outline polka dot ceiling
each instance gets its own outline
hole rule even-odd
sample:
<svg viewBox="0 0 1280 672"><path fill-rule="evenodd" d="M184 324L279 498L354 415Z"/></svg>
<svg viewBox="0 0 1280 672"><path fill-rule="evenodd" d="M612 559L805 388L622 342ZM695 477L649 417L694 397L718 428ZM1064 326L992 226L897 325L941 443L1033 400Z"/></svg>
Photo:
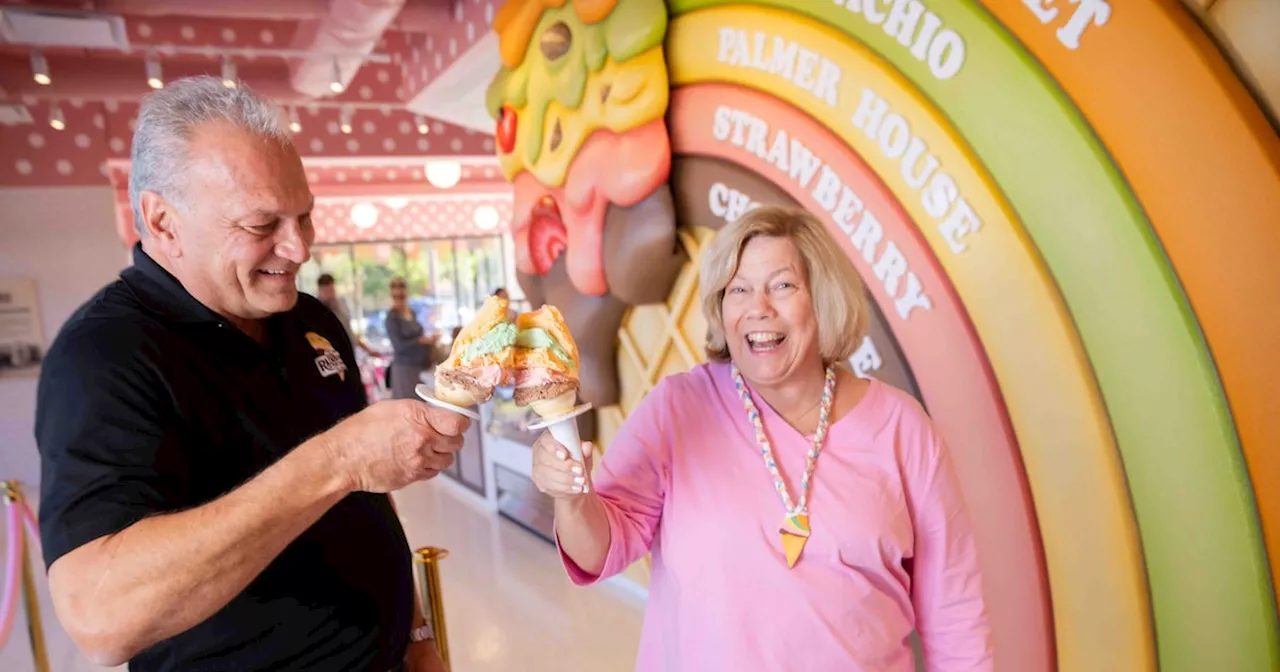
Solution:
<svg viewBox="0 0 1280 672"><path fill-rule="evenodd" d="M237 77L248 86L280 98L302 127L294 135L294 144L305 158L376 158L494 156L493 137L426 117L426 134L419 132L420 118L404 106L490 30L498 0L453 0L441 6L419 7L408 5L373 48L389 62L365 62L340 94L326 94L320 102L300 98L288 85L289 64L269 50L305 48L314 35L314 21L261 11L253 18L184 15L180 6L159 15L122 15L126 36L134 51L127 55L113 50L50 47L43 50L51 65L53 85L41 88L26 80L0 91L0 104L22 108L32 121L0 126L0 186L60 186L106 184L106 161L128 157L139 97L147 92L141 61L149 54L160 60L165 78L200 73L220 76L225 57L237 68ZM110 71L118 74L127 87L124 96L85 95L80 89L102 92ZM68 0L45 0L40 6L80 12L84 3ZM48 122L57 115L66 123L62 131L53 129ZM0 6L35 5L31 3L0 0Z"/></svg>

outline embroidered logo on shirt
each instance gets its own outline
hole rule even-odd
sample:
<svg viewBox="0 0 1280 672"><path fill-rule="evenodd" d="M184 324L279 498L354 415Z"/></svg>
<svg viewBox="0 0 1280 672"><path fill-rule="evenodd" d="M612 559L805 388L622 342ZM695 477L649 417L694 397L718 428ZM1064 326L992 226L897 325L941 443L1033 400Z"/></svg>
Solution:
<svg viewBox="0 0 1280 672"><path fill-rule="evenodd" d="M306 336L310 344L319 353L314 362L323 378L337 374L341 380L345 381L345 375L347 367L341 356L327 339L314 332L307 332Z"/></svg>

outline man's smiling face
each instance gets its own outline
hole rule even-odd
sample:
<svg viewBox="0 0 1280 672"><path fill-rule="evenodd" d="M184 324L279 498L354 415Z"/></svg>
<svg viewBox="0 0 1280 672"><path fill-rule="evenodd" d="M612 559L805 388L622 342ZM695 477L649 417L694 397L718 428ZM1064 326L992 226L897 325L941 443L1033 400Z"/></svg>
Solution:
<svg viewBox="0 0 1280 672"><path fill-rule="evenodd" d="M174 217L172 251L174 273L191 294L214 311L235 322L258 320L291 309L297 301L296 276L299 267L310 258L309 250L315 235L310 216L314 202L300 158L293 148L269 138L254 135L226 123L209 122L198 127L190 140L190 157L181 194L182 207L169 213Z"/></svg>

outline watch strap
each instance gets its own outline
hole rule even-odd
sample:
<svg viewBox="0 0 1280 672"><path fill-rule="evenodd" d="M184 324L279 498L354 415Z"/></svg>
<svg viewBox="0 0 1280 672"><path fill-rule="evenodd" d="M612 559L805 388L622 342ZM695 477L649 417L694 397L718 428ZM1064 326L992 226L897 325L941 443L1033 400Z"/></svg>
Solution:
<svg viewBox="0 0 1280 672"><path fill-rule="evenodd" d="M431 624L426 624L419 627L412 629L410 633L410 641L416 643L434 639L434 629Z"/></svg>

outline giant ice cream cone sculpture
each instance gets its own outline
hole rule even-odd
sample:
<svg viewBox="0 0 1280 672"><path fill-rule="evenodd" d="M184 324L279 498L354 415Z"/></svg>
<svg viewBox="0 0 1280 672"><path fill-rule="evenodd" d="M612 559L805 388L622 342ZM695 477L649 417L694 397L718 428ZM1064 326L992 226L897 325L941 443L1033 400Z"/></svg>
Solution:
<svg viewBox="0 0 1280 672"><path fill-rule="evenodd" d="M514 185L512 235L521 286L533 304L555 304L578 331L583 351L580 397L599 406L618 401L617 373L613 366L617 332L627 305L664 302L684 260L677 243L674 208L667 182L671 170L670 143L665 121L670 89L663 44L667 28L667 5L659 0L507 0L493 19L503 65L487 90L486 106L496 122L496 150L503 173Z"/></svg>

